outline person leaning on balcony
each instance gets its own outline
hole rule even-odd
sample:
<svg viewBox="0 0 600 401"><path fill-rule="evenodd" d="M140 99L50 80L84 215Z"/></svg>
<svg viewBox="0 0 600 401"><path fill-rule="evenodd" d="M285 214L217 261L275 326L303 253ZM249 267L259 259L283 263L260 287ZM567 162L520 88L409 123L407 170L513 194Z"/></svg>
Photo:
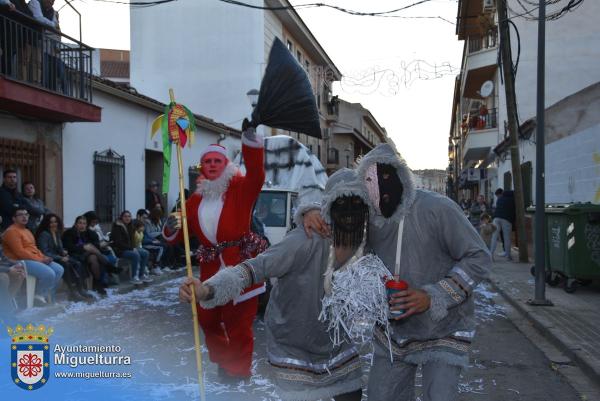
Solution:
<svg viewBox="0 0 600 401"><path fill-rule="evenodd" d="M26 227L28 221L29 215L28 211L22 207L16 207L12 216L13 223L5 232L2 239L3 245L3 251L7 258L14 260L21 260L25 263L27 274L34 276L37 280L36 287L36 299L42 303L46 303L45 296L49 295L53 297L63 275L64 271L63 267L52 260L52 258L45 256L37 246L34 236Z"/></svg>
<svg viewBox="0 0 600 401"><path fill-rule="evenodd" d="M15 57L17 49L17 38L15 25L9 26L4 19L0 19L0 32L3 32L0 36L0 72L9 75L14 74L13 58ZM2 11L7 10L16 14L20 13L30 17L33 16L24 0L0 0L0 10Z"/></svg>
<svg viewBox="0 0 600 401"><path fill-rule="evenodd" d="M53 31L44 31L44 38L43 48L44 58L44 66L43 70L44 86L52 90L56 90L58 81L60 81L62 92L66 92L66 86L64 80L64 65L60 58L59 48L61 40L59 34ZM56 31L60 32L59 17L58 12L53 9L54 0L31 0L29 3L29 8L33 14L33 18L41 24Z"/></svg>

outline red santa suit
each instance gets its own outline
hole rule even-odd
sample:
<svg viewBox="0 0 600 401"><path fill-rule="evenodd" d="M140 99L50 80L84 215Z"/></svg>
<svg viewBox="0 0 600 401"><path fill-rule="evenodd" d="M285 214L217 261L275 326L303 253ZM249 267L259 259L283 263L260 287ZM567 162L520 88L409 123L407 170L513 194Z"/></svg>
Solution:
<svg viewBox="0 0 600 401"><path fill-rule="evenodd" d="M213 260L200 262L200 280L205 281L221 269L237 265L244 259L239 243L242 238L250 233L250 221L253 207L265 180L263 138L258 135L252 140L242 135L242 153L247 172L245 176L239 174L236 166L230 162L219 178L212 180L203 180L197 191L186 201L186 208L189 231L199 239L202 249L212 249ZM257 296L265 290L264 284L258 284L247 289L235 300L223 306L212 309L203 309L198 304L198 317L199 323L204 332L210 360L217 364L231 376L249 377L253 347L253 335L252 324L257 311L258 301ZM183 240L182 229L166 239L173 244Z"/></svg>

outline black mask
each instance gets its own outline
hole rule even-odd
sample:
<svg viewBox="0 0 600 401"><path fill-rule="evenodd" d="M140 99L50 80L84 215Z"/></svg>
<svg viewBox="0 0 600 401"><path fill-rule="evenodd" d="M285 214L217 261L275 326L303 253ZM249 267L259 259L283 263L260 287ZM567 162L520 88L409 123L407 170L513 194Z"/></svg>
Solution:
<svg viewBox="0 0 600 401"><path fill-rule="evenodd" d="M334 236L334 245L355 248L359 246L363 238L365 223L368 217L368 207L359 196L343 196L336 199L333 203L330 210Z"/></svg>
<svg viewBox="0 0 600 401"><path fill-rule="evenodd" d="M377 170L379 190L379 207L382 215L387 218L391 217L402 202L403 186L398 176L396 169L391 165L378 163L377 166Z"/></svg>

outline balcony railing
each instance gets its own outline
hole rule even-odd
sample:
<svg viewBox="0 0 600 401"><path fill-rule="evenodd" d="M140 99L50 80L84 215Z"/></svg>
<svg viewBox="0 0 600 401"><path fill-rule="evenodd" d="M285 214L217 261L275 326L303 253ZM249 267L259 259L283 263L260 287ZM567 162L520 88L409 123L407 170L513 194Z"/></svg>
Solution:
<svg viewBox="0 0 600 401"><path fill-rule="evenodd" d="M91 78L92 48L58 31L47 28L28 17L17 12L0 11L0 75L46 89L59 94L90 102L92 101Z"/></svg>
<svg viewBox="0 0 600 401"><path fill-rule="evenodd" d="M496 29L493 29L488 32L488 34L483 36L478 37L474 36L469 37L468 44L468 48L469 54L488 49L496 47L498 42L497 39L498 34Z"/></svg>
<svg viewBox="0 0 600 401"><path fill-rule="evenodd" d="M493 108L486 111L482 111L475 113L470 114L468 122L470 130L483 130L488 129L497 128L497 109Z"/></svg>

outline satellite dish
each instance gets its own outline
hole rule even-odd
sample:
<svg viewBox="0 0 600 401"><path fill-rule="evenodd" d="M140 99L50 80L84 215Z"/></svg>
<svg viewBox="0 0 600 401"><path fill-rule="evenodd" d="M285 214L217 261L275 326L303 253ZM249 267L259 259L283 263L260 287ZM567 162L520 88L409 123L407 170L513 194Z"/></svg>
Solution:
<svg viewBox="0 0 600 401"><path fill-rule="evenodd" d="M480 93L481 97L485 98L489 97L492 93L494 88L494 84L493 81L489 80L483 83L480 89Z"/></svg>

